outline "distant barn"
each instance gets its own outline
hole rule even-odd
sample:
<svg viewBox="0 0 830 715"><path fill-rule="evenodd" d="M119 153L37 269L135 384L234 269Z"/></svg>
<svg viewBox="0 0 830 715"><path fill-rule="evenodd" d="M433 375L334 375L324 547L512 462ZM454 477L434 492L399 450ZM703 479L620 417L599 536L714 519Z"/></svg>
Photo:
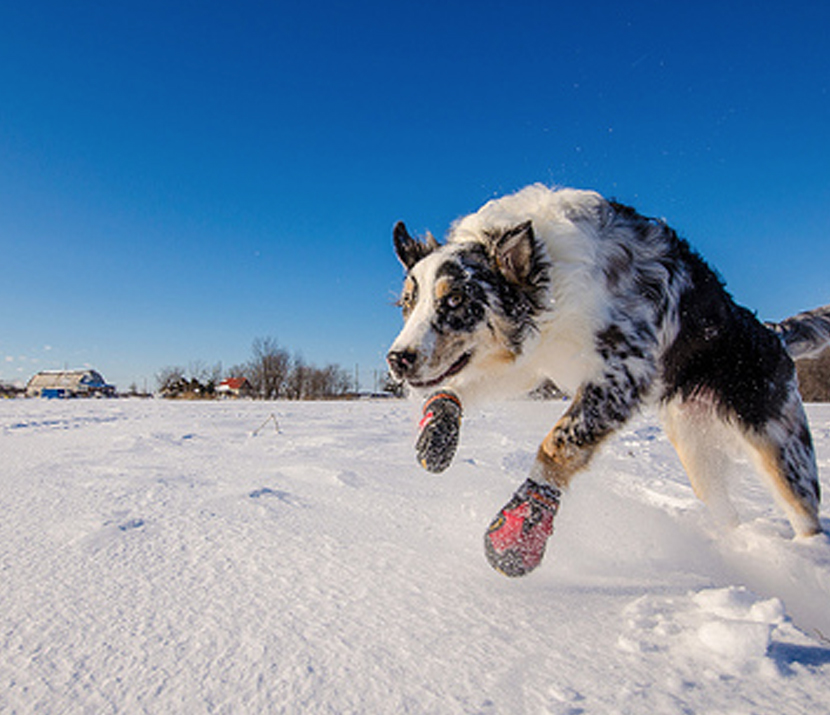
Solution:
<svg viewBox="0 0 830 715"><path fill-rule="evenodd" d="M252 385L246 377L232 377L224 380L216 387L215 392L217 396L222 397L230 398L251 397L254 392Z"/></svg>
<svg viewBox="0 0 830 715"><path fill-rule="evenodd" d="M115 391L114 386L107 384L101 374L91 369L81 369L77 370L45 370L38 373L29 380L26 390L27 397L45 397L58 398L104 396L109 397L114 395Z"/></svg>

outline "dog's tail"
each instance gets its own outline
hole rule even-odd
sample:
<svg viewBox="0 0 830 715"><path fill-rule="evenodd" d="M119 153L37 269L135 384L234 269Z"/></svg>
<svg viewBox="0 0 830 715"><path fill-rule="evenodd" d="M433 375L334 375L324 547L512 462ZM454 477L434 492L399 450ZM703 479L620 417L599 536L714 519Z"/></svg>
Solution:
<svg viewBox="0 0 830 715"><path fill-rule="evenodd" d="M779 323L768 322L764 324L779 335L785 344L790 354L794 359L815 356L830 345L830 305L826 305L810 311L806 311L786 319Z"/></svg>

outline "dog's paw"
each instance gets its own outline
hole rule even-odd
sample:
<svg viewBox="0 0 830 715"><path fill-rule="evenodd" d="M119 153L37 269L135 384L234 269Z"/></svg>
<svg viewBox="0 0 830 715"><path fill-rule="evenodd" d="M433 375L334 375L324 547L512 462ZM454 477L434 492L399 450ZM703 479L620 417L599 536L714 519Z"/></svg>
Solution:
<svg viewBox="0 0 830 715"><path fill-rule="evenodd" d="M457 449L462 415L461 402L455 394L447 391L440 391L429 397L425 402L423 408L423 416L419 426L419 434L416 444L416 454L419 464L429 472L440 473L449 467Z"/></svg>
<svg viewBox="0 0 830 715"><path fill-rule="evenodd" d="M547 541L553 532L553 522L559 506L561 492L555 487L528 479L519 489L491 523L485 535L485 553L488 561L495 570L509 577L524 576L538 567L543 558Z"/></svg>

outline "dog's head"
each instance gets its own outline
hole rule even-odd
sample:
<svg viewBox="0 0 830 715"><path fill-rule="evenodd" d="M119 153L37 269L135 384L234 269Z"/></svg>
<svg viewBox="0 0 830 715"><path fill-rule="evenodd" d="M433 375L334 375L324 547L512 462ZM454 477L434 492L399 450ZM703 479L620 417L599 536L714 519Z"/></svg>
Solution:
<svg viewBox="0 0 830 715"><path fill-rule="evenodd" d="M390 349L387 359L393 375L413 387L425 389L442 385L451 386L463 377L487 369L495 363L513 362L520 353L527 337L536 327L535 318L543 308L548 280L548 265L544 249L535 237L530 221L518 225L464 237L441 246L430 234L425 242L411 238L402 222L394 228L394 244L397 255L407 272L399 303L406 323Z"/></svg>

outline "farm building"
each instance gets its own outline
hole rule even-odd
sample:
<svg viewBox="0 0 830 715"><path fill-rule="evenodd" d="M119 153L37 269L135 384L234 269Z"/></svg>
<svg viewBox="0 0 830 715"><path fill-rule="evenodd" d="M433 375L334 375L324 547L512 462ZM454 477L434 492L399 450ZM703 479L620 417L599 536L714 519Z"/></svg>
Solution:
<svg viewBox="0 0 830 715"><path fill-rule="evenodd" d="M27 397L41 397L64 398L72 397L113 396L115 392L114 386L107 384L101 374L91 369L79 369L77 370L45 370L38 373L29 380L26 390Z"/></svg>
<svg viewBox="0 0 830 715"><path fill-rule="evenodd" d="M243 377L232 377L224 380L216 387L215 392L217 396L222 397L238 398L243 397L249 397L253 395L253 387L247 378Z"/></svg>

